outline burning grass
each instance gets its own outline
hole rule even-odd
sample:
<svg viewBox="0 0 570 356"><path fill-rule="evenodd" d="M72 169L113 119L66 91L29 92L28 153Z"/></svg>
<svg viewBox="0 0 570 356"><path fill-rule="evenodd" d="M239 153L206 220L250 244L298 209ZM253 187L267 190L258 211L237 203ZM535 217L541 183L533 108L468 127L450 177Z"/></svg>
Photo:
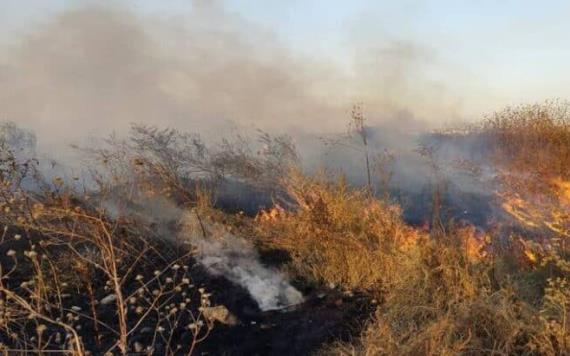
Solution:
<svg viewBox="0 0 570 356"><path fill-rule="evenodd" d="M490 118L478 129L467 134L471 140L474 135L488 143L489 151L484 154L493 164L500 184L496 200L510 219L495 221L495 227L477 238L473 228L445 228L445 235L413 245L406 253L384 255L384 265L387 258L395 258L393 273L386 274L384 283L390 287L382 289L383 302L358 342L337 345L326 349L325 353L375 355L414 354L436 355L445 354L537 354L560 355L570 353L570 334L568 322L570 315L570 290L568 286L570 271L568 242L568 198L569 130L568 103L551 102L544 105L524 106L503 111Z"/></svg>
<svg viewBox="0 0 570 356"><path fill-rule="evenodd" d="M404 225L399 207L395 204L373 198L366 189L350 189L342 178L335 182L331 182L323 175L312 177L306 177L297 172L292 172L285 183L289 193L298 207L296 211L288 213L269 212L261 216L258 227L263 240L275 248L284 249L291 254L293 268L305 278L324 284L338 285L350 289L356 288L369 290L380 289L387 275L396 273L395 259L387 256L407 249L416 244L423 236L420 232Z"/></svg>
<svg viewBox="0 0 570 356"><path fill-rule="evenodd" d="M109 149L89 151L91 157L104 163L95 176L98 187L94 194L85 194L59 180L45 183L29 164L10 159L0 166L3 182L0 191L1 223L5 228L0 240L0 332L3 350L34 352L60 351L75 354L114 352L141 352L167 354L206 352L209 336L218 344L223 336L236 341L235 332L273 342L276 337L310 341L312 349L326 341L322 354L402 355L479 354L570 354L570 250L567 242L570 195L568 171L564 169L570 161L567 118L564 104L557 103L544 106L527 106L498 113L466 136L487 142L484 156L498 180L495 209L502 212L484 226L438 216L424 218L438 223L437 229L407 225L400 205L387 194L375 198L370 187L352 187L345 179L321 174L306 175L291 166L298 159L289 139L263 136L266 152L257 155L240 140L237 147L227 141L219 148L207 148L197 137L137 126L131 141L109 141ZM221 179L261 185L278 203L254 217L216 210L211 202ZM374 309L358 338L330 340L320 328L303 323L314 317L325 326L331 320L346 322L345 308L352 311L357 307L368 313ZM285 264L281 270L262 264L256 249L281 252ZM240 290L258 305L253 313L231 302L230 293ZM318 337L293 335L293 326L314 332ZM433 152L431 163L442 180L445 173ZM38 180L34 192L21 187L26 179ZM268 345L247 345L248 352L268 351ZM221 285L199 276L203 271L223 280ZM279 350L310 350L289 345L281 340ZM445 209L443 201L438 200L434 215ZM263 328L253 329L257 319L264 321ZM253 323L245 326L233 313ZM280 308L291 310L289 316L274 310ZM287 324L277 332L276 320ZM297 282L293 288L287 275ZM204 290L197 280L206 281Z"/></svg>
<svg viewBox="0 0 570 356"><path fill-rule="evenodd" d="M296 198L298 209L294 212L266 212L259 217L260 227L266 241L290 252L292 256L291 268L305 278L338 286L343 289L367 293L381 302L360 340L352 344L335 345L325 349L324 353L379 355L414 354L438 355L443 354L563 354L570 351L567 320L570 303L568 296L568 250L551 240L547 248L511 237L508 247L503 247L502 237L478 231L472 226L448 226L446 235L433 239L423 232L403 224L398 206L371 197L365 190L350 190L342 180L333 184L321 177L308 178L297 175L290 177L291 196Z"/></svg>

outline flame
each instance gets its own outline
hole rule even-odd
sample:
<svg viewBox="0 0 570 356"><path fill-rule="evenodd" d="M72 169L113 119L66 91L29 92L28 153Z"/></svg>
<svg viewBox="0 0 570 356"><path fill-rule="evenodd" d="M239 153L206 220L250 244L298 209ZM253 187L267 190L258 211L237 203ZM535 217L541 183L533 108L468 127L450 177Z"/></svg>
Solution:
<svg viewBox="0 0 570 356"><path fill-rule="evenodd" d="M265 210L261 210L257 215L255 219L255 221L260 222L267 222L276 221L282 218L283 218L287 217L287 213L284 208L283 209L280 205L276 204L273 208Z"/></svg>
<svg viewBox="0 0 570 356"><path fill-rule="evenodd" d="M546 231L567 237L570 237L570 182L556 177L549 182L549 190L544 192L543 196L523 197L520 193L507 192L497 194L502 201L502 209L524 226L534 229ZM555 199L544 199L548 197L552 197Z"/></svg>
<svg viewBox="0 0 570 356"><path fill-rule="evenodd" d="M478 230L475 226L471 225L466 226L461 228L457 231L457 235L461 238L464 247L465 253L468 259L473 262L480 261L484 259L489 255L490 249L491 237L485 232Z"/></svg>
<svg viewBox="0 0 570 356"><path fill-rule="evenodd" d="M541 245L536 243L536 242L524 240L524 239L519 237L519 238L515 240L517 243L514 251L518 251L518 255L520 256L521 260L524 264L531 265L537 265L539 258L539 250L541 249Z"/></svg>
<svg viewBox="0 0 570 356"><path fill-rule="evenodd" d="M533 251L526 249L523 251L525 255L532 264L533 262L533 264L537 262L537 258L536 254Z"/></svg>
<svg viewBox="0 0 570 356"><path fill-rule="evenodd" d="M540 212L536 211L529 202L523 199L517 194L500 193L498 195L503 201L501 205L504 210L510 215L515 218L518 222L526 226L533 228L538 228L539 226L535 221L540 220L541 216Z"/></svg>
<svg viewBox="0 0 570 356"><path fill-rule="evenodd" d="M570 206L570 181L566 181L560 178L556 178L551 181L551 182L554 187L555 187L555 191L559 199L560 203L566 206Z"/></svg>

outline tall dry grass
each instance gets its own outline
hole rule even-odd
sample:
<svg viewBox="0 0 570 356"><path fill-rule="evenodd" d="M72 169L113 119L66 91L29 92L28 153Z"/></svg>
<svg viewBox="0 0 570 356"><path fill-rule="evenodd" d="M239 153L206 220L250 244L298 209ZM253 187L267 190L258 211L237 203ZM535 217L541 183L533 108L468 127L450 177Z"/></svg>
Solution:
<svg viewBox="0 0 570 356"><path fill-rule="evenodd" d="M215 322L208 292L196 284L192 246L167 239L169 235L178 235L172 220L156 222L152 214L158 210L144 205L156 203L166 211L159 211L161 216L192 207L223 217L209 205L213 190L222 178L266 184L297 158L294 148L288 137L272 137L261 132L259 138L263 151L255 152L244 139L226 140L215 146L206 146L198 136L167 129L134 125L127 140L111 136L103 147L82 150L93 163L90 167L94 186L77 188L58 177L48 182L37 169L37 160L17 158L13 142L1 137L22 137L13 126L7 126L12 134L0 136L0 223L4 230L0 237L0 351L9 353L116 354L193 354L197 346L209 336Z"/></svg>
<svg viewBox="0 0 570 356"><path fill-rule="evenodd" d="M337 344L325 349L324 354L363 355L427 355L486 354L561 355L570 354L570 252L567 241L568 213L567 187L570 158L570 123L567 102L549 102L506 109L489 117L480 127L468 133L488 142L486 156L497 172L500 185L499 201L507 213L522 225L517 231L499 228L477 238L469 228L446 228L444 237L415 244L403 254L385 253L383 264L391 266L383 277L385 287L381 292L383 302L359 340L349 344Z"/></svg>
<svg viewBox="0 0 570 356"><path fill-rule="evenodd" d="M292 258L290 269L307 280L362 292L380 302L376 313L360 338L349 344L334 344L322 350L323 354L392 355L518 354L537 355L562 355L570 352L569 314L570 310L570 252L560 240L551 240L549 244L532 243L523 238L510 238L506 244L501 230L480 232L472 226L447 223L444 235L434 239L426 232L408 226L402 221L400 209L396 204L374 198L365 189L351 188L341 178L333 182L325 176L307 177L295 171L285 181L297 208L293 211L276 208L258 216L258 229L265 244L288 251Z"/></svg>
<svg viewBox="0 0 570 356"><path fill-rule="evenodd" d="M51 353L56 352L83 355L87 352L127 354L133 352L172 354L192 352L196 345L208 335L214 325L202 315L202 309L209 307L209 300L206 294L193 285L193 278L188 267L191 262L190 253L153 237L151 226L130 219L126 216L111 218L102 210L93 209L84 198L60 186L60 191L46 196L11 190L1 192L0 203L4 212L0 220L4 229L0 242L1 263L0 276L0 333L2 341L1 350L10 353ZM186 341L183 346L176 338L185 334Z"/></svg>
<svg viewBox="0 0 570 356"><path fill-rule="evenodd" d="M195 181L215 180L222 176L254 181L260 179L287 192L283 206L261 213L255 221L223 214L209 206L202 207L212 217L259 238L261 246L285 250L290 256L289 271L312 285L321 284L361 292L379 303L361 337L351 343L333 344L322 350L326 354L394 355L487 354L570 355L570 252L564 232L569 174L565 168L570 161L570 136L565 103L553 103L505 110L493 116L472 133L489 142L487 155L500 174L502 202L513 208L511 216L527 219L538 228L500 229L482 233L472 226L443 221L444 226L434 239L428 231L406 225L400 207L386 197L374 198L366 188L351 187L342 177L333 179L323 174L307 176L298 171L285 169L295 157L287 142L268 140L268 157L253 155L245 146L227 146L211 152L192 136L149 128L136 128L132 141L112 141L109 149L92 152L110 171L98 176L99 195L112 194L132 202L132 191L174 197L184 204L199 205L206 200ZM148 352L181 353L177 340L190 340L183 352L192 353L196 344L206 338L213 324L203 318L199 307L208 307L207 293L192 287L192 277L184 267L186 254L171 246L153 243L151 227L122 216L111 216L93 207L91 198L68 189L63 183L47 184L45 193L29 194L16 186L27 171L23 168L12 175L7 164L0 193L4 233L0 242L2 269L0 273L0 331L5 349L35 352L54 350L82 355L88 349L126 353L142 349ZM543 228L550 216L556 217L556 230ZM144 345L137 336L143 329L152 331ZM545 241L535 239L537 235L548 237Z"/></svg>
<svg viewBox="0 0 570 356"><path fill-rule="evenodd" d="M284 184L288 191L288 196L294 199L297 209L292 212L267 212L259 218L257 228L263 241L275 248L284 249L291 254L293 268L305 278L323 284L332 284L351 289L380 290L387 276L398 272L393 258L387 257L418 243L423 236L420 232L405 225L401 217L401 212L398 206L387 201L381 201L371 197L368 189L351 189L342 177L332 182L323 174L312 177L303 176L299 171L292 171L285 180Z"/></svg>
<svg viewBox="0 0 570 356"><path fill-rule="evenodd" d="M490 158L498 165L505 167L508 171L536 175L540 178L551 177L559 177L566 180L570 178L568 167L570 163L570 103L562 101L549 101L541 104L525 105L507 108L485 118L479 130L482 135L486 136L490 151Z"/></svg>

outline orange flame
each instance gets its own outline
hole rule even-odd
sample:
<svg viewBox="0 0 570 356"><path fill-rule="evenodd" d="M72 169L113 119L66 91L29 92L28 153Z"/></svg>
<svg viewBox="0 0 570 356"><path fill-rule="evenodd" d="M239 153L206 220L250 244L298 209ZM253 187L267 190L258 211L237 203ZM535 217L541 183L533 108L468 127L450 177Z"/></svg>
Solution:
<svg viewBox="0 0 570 356"><path fill-rule="evenodd" d="M542 230L559 235L570 237L570 182L557 178L550 181L549 187L551 191L546 191L543 195L552 197L555 199L524 199L521 194L508 192L497 194L502 200L502 208L518 222L527 227L538 230Z"/></svg>
<svg viewBox="0 0 570 356"><path fill-rule="evenodd" d="M276 204L273 208L265 210L261 210L258 214L255 219L255 221L259 222L263 222L276 221L287 216L287 212L280 205Z"/></svg>

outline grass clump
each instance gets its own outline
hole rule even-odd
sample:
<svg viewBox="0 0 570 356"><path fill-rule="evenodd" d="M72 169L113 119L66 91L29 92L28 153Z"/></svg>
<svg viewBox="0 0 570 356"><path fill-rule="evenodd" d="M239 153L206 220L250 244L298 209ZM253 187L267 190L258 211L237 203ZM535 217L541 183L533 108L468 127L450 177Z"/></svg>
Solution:
<svg viewBox="0 0 570 356"><path fill-rule="evenodd" d="M371 197L367 189L351 189L342 177L331 183L324 174L311 177L304 176L298 172L294 172L285 180L285 185L297 208L293 212L269 213L266 219L260 219L259 230L265 242L276 248L284 249L290 253L292 260L292 267L296 272L306 279L325 284L337 285L347 289L380 290L386 276L396 272L393 260L387 256L416 243L422 235L404 224L399 207L386 201L381 201Z"/></svg>
<svg viewBox="0 0 570 356"><path fill-rule="evenodd" d="M287 251L291 254L291 269L306 279L362 292L379 302L378 308L359 339L349 344L335 344L322 350L324 354L398 355L513 354L563 354L568 352L567 329L568 300L566 283L569 277L566 268L568 257L563 247L552 245L547 249L537 244L511 242L503 246L500 229L483 233L469 225L448 223L445 234L434 238L424 231L407 225L402 221L400 208L396 204L372 197L367 190L350 188L342 178L332 182L323 175L307 177L296 172L291 175L286 186L297 208L289 213L283 209L267 212L258 219L264 242Z"/></svg>

